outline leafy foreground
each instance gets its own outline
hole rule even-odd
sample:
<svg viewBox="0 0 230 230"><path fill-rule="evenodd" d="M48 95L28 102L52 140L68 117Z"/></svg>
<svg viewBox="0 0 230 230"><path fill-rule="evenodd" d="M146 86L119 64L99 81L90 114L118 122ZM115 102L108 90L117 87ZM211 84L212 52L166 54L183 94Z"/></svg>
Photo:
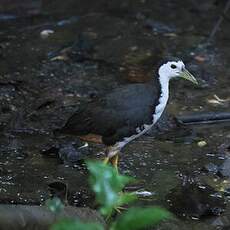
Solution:
<svg viewBox="0 0 230 230"><path fill-rule="evenodd" d="M120 207L125 204L129 204L137 199L136 195L132 193L125 193L121 191L126 185L135 180L130 177L121 175L112 167L103 163L99 162L91 162L87 162L87 166L90 173L89 181L92 189L95 193L97 202L100 206L99 210L102 215L108 218ZM162 208L156 207L133 207L118 215L116 219L110 222L109 226L106 227L106 229L113 230L133 230L142 229L149 226L154 226L158 224L163 220L168 219L172 217L170 213ZM81 221L75 220L61 220L52 226L50 230L104 230L105 228L102 224L98 223L85 223ZM54 208L52 202L48 202L48 206L52 212L59 212L60 210L58 207Z"/></svg>
<svg viewBox="0 0 230 230"><path fill-rule="evenodd" d="M131 177L124 176L119 174L115 168L100 162L88 162L87 165L90 175L89 181L92 188L96 196L96 200L100 206L100 211L102 215L106 216L111 215L114 210L120 206L131 202L137 199L136 195L132 193L123 193L121 192L124 187L133 180Z"/></svg>
<svg viewBox="0 0 230 230"><path fill-rule="evenodd" d="M51 227L51 230L104 230L104 228L101 224L97 223L84 223L80 221L74 220L63 220L59 222L58 222Z"/></svg>

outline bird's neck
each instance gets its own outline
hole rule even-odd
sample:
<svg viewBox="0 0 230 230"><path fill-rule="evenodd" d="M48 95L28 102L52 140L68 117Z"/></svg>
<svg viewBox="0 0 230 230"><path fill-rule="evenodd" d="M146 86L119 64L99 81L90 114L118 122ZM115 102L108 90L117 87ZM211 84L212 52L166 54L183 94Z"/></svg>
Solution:
<svg viewBox="0 0 230 230"><path fill-rule="evenodd" d="M153 123L156 123L162 114L167 104L167 103L169 96L169 81L168 77L163 74L160 74L159 72L159 79L158 77L160 88L160 95L159 99L158 104L155 109L155 112L153 116Z"/></svg>
<svg viewBox="0 0 230 230"><path fill-rule="evenodd" d="M168 101L169 89L169 80L167 76L163 75L159 75L159 82L161 86L161 97L163 97L167 98Z"/></svg>

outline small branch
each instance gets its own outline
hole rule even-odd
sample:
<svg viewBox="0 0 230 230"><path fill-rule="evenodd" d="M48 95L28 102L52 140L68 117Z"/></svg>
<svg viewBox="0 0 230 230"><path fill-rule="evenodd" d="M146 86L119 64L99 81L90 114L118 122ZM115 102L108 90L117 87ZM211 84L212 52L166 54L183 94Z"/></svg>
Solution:
<svg viewBox="0 0 230 230"><path fill-rule="evenodd" d="M193 113L195 114L177 116L176 118L178 122L186 125L190 125L207 124L213 124L223 122L230 122L230 112L203 112L199 113L199 112L197 113Z"/></svg>
<svg viewBox="0 0 230 230"><path fill-rule="evenodd" d="M207 43L210 43L213 39L221 25L223 21L224 20L228 10L230 9L230 0L228 0L225 6L223 13L219 18L211 32L211 33L207 41Z"/></svg>

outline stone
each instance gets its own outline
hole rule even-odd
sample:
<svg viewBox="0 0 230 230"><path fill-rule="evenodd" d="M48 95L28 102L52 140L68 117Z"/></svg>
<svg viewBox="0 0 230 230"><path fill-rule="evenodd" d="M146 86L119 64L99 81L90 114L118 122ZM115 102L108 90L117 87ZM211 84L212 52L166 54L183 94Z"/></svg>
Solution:
<svg viewBox="0 0 230 230"><path fill-rule="evenodd" d="M228 177L230 177L230 158L227 158L224 162L220 167L220 168L219 172L221 176Z"/></svg>
<svg viewBox="0 0 230 230"><path fill-rule="evenodd" d="M19 205L6 205L0 204L0 229L15 230L29 230L34 229L45 230L50 229L50 226L55 222L64 218L75 219L80 220L84 222L98 222L104 225L105 223L103 219L97 211L89 208L81 208L69 206L65 207L59 214L55 214L48 210L47 207L43 206Z"/></svg>
<svg viewBox="0 0 230 230"><path fill-rule="evenodd" d="M169 203L170 209L176 215L182 217L187 217L199 219L203 217L220 215L224 211L225 205L225 199L210 186L205 184L200 184L199 182L195 182L195 180L187 180L182 182L182 184L171 190L167 197Z"/></svg>

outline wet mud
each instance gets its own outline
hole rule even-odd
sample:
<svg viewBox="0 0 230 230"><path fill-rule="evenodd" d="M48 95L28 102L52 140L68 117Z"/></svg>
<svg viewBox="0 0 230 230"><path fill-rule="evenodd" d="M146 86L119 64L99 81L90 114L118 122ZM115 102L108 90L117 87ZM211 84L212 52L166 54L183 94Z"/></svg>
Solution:
<svg viewBox="0 0 230 230"><path fill-rule="evenodd" d="M18 10L17 2L11 7L6 3L0 10L1 29L0 34L0 203L5 204L42 204L60 183L68 187L67 202L72 205L94 207L93 198L87 182L87 171L84 164L84 159L97 159L103 157L103 145L87 143L73 136L55 135L54 131L62 127L68 119L78 108L80 104L89 101L94 97L99 97L121 85L149 81L159 61L166 56L176 56L183 59L187 67L198 79L200 85L195 87L187 82L174 80L170 87L170 99L167 110L167 115L153 132L134 141L125 148L121 156L120 171L138 178L139 184L127 189L141 190L140 194L152 194L141 198L140 203L144 205L153 204L161 205L173 212L179 218L173 223L164 223L159 229L226 229L230 226L229 213L229 190L230 126L229 122L215 124L176 126L173 117L199 112L229 112L229 82L230 70L228 66L230 55L229 38L230 40L229 21L224 21L211 44L206 42L214 25L223 10L225 1L164 1L98 1L94 3L90 1L74 1L68 0L66 5L61 1L45 1L24 2L23 6ZM195 208L189 205L188 199L194 199Z"/></svg>

